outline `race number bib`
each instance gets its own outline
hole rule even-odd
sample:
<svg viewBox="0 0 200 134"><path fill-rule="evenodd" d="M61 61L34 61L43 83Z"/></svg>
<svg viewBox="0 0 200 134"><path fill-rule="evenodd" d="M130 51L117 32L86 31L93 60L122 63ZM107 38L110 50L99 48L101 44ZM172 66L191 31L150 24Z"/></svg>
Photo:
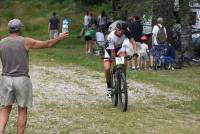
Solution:
<svg viewBox="0 0 200 134"><path fill-rule="evenodd" d="M115 59L116 65L123 64L124 64L124 57L115 57Z"/></svg>

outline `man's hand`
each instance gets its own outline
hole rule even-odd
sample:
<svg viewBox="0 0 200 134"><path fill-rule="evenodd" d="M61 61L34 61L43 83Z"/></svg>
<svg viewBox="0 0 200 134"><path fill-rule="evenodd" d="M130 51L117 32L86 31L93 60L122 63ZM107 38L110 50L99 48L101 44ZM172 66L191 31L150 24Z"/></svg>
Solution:
<svg viewBox="0 0 200 134"><path fill-rule="evenodd" d="M63 32L61 33L60 33L58 37L60 41L61 40L68 38L69 35L68 32Z"/></svg>

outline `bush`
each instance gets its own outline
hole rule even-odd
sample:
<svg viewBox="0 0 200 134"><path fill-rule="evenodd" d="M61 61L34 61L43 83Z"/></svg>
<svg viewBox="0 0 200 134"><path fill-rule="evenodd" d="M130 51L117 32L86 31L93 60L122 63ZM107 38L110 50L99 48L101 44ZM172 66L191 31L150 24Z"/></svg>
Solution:
<svg viewBox="0 0 200 134"><path fill-rule="evenodd" d="M25 28L25 32L32 32L40 29L40 26L38 25L34 25L30 23L25 22L24 25Z"/></svg>

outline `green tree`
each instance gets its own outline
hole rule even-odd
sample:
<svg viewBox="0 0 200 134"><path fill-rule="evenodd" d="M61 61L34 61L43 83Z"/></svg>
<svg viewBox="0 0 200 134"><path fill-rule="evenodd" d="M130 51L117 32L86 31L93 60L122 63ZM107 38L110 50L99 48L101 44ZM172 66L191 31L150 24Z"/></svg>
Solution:
<svg viewBox="0 0 200 134"><path fill-rule="evenodd" d="M183 0L180 2L179 0L179 10L181 18L181 26L182 24L181 32L182 30L181 39L181 49L182 51L186 51L186 55L190 56L194 54L192 53L191 40L191 29L192 31L191 24L191 11L189 6L189 2L190 4L191 0Z"/></svg>
<svg viewBox="0 0 200 134"><path fill-rule="evenodd" d="M145 13L145 16L151 16L152 12L152 1L154 0L117 0L121 2L120 3L121 7L120 12L123 13L126 11L128 16L138 16L142 17Z"/></svg>
<svg viewBox="0 0 200 134"><path fill-rule="evenodd" d="M174 10L174 4L175 0L120 0L120 4L122 5L122 9L120 9L120 12L123 13L126 9L128 13L128 15L136 15L143 16L144 14L147 16L152 16L152 25L154 25L157 17L163 17L164 19L164 24L167 30L168 36L168 40L169 42L173 42L172 36L173 34L172 30L176 20L175 21ZM188 55L192 55L191 38L191 20L192 20L191 16L191 12L189 4L191 2L200 2L200 0L179 0L179 13L181 21L182 29L181 28L182 33L181 38L181 45L182 43L181 49L188 52L187 53Z"/></svg>
<svg viewBox="0 0 200 134"><path fill-rule="evenodd" d="M121 11L122 5L120 0L112 0L112 16L114 20L116 20L120 18L121 16Z"/></svg>

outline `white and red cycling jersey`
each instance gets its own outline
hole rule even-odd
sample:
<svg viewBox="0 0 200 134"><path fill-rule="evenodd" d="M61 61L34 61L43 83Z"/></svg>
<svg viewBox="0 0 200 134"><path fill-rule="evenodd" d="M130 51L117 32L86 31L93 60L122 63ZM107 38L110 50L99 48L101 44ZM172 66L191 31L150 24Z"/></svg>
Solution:
<svg viewBox="0 0 200 134"><path fill-rule="evenodd" d="M112 31L107 37L108 45L105 50L105 54L104 56L105 58L109 58L111 54L111 50L115 50L116 55L119 55L119 53L127 51L126 50L126 48L122 46L123 43L126 38L130 39L131 38L132 38L131 34L128 30L124 32L125 33L121 36L120 37L117 35L115 33L116 30Z"/></svg>

